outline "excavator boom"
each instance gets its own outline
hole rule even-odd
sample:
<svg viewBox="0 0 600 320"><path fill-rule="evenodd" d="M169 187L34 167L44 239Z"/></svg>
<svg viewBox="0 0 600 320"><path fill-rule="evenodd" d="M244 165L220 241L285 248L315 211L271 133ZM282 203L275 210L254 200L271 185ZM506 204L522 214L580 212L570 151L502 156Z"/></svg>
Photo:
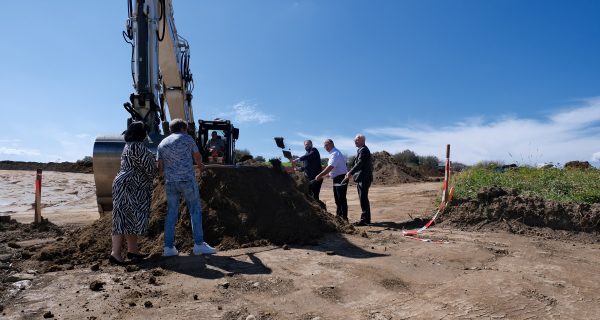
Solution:
<svg viewBox="0 0 600 320"><path fill-rule="evenodd" d="M168 132L167 107L170 119L179 118L188 122L191 132L195 132L195 127L192 106L193 79L189 67L190 50L188 42L178 34L175 25L171 0L128 0L128 17L123 35L125 39L132 47L132 73L134 92L123 106L130 116L127 120L127 125L133 121L144 121L148 131L148 146L154 153L158 144ZM98 208L101 213L112 210L112 183L120 167L120 158L125 142L122 134L98 136L94 144L93 158Z"/></svg>

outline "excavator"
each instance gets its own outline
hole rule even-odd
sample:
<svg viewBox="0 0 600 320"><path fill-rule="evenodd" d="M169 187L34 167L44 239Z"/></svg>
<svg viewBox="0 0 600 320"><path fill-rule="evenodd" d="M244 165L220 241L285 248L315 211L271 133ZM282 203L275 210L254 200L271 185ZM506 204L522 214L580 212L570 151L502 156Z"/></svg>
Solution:
<svg viewBox="0 0 600 320"><path fill-rule="evenodd" d="M189 134L195 138L200 150L205 150L209 131L216 130L222 133L225 149L218 164L233 165L235 160L235 143L239 135L239 129L234 127L229 120L219 120L209 121L199 120L200 130L196 131L192 106L192 91L194 87L193 78L190 69L190 49L188 41L178 34L175 24L172 0L127 0L128 17L123 37L131 46L131 69L134 91L123 105L130 116L127 120L127 126L133 121L144 121L148 132L147 145L154 154L158 145L169 132L167 113L170 119L180 118L188 123ZM112 210L112 183L120 167L120 157L125 144L123 134L101 135L96 138L93 149L93 166L98 208L101 214ZM210 155L203 158L210 159Z"/></svg>

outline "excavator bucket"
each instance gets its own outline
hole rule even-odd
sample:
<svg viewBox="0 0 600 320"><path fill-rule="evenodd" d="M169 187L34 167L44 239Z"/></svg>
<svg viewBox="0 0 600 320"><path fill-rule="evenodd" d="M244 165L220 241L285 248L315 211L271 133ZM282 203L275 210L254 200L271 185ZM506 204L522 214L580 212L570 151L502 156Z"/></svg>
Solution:
<svg viewBox="0 0 600 320"><path fill-rule="evenodd" d="M96 138L93 150L93 166L97 197L98 209L101 214L112 211L112 183L120 168L120 159L125 143L123 135L112 135L108 136L100 136Z"/></svg>
<svg viewBox="0 0 600 320"><path fill-rule="evenodd" d="M104 136L98 136L95 141L93 151L93 167L98 208L100 214L112 211L113 207L112 198L112 187L113 181L117 174L120 168L121 157L125 144L124 135L106 135ZM155 154L160 137L152 141L147 141L146 145L153 154Z"/></svg>

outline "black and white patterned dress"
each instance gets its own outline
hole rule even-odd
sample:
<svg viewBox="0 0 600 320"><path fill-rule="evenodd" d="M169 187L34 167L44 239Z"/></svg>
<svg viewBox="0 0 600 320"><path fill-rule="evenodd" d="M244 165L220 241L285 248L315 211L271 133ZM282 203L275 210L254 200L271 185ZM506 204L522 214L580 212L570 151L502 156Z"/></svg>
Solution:
<svg viewBox="0 0 600 320"><path fill-rule="evenodd" d="M113 205L112 234L114 235L135 234L139 235L143 234L147 231L151 201L153 180L157 172L154 155L147 148L143 142L127 142L121 156L121 161L120 170L114 180L112 188Z"/></svg>

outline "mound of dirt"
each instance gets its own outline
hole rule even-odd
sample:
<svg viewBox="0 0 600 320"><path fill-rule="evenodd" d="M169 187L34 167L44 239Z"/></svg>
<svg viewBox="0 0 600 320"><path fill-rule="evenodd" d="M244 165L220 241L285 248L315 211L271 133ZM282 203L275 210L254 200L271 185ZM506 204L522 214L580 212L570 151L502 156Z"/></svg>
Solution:
<svg viewBox="0 0 600 320"><path fill-rule="evenodd" d="M448 223L467 229L484 229L489 226L506 230L517 233L523 233L523 229L538 228L549 228L555 230L596 233L600 231L600 204L590 204L560 203L533 196L526 196L518 194L515 190L492 187L479 190L476 200L455 200L447 213L441 216L441 222Z"/></svg>
<svg viewBox="0 0 600 320"><path fill-rule="evenodd" d="M260 166L268 166L268 163L263 161L258 161L254 159L250 159L242 162L238 162L237 165L240 166L253 166L251 167Z"/></svg>
<svg viewBox="0 0 600 320"><path fill-rule="evenodd" d="M202 203L204 235L206 241L222 250L256 245L277 244L314 244L324 233L339 231L352 231L351 227L339 224L333 216L325 211L318 203L308 196L308 183L301 174L290 175L278 170L266 167L212 167L204 170L199 180ZM111 215L105 215L94 223L66 237L69 241L65 241L60 245L51 245L35 256L40 260L51 260L57 263L81 264L106 259L111 248ZM167 205L163 183L155 179L148 236L140 238L141 251L162 255L164 222ZM184 203L180 203L180 217L176 229L176 247L182 252L190 252L193 245L190 218Z"/></svg>
<svg viewBox="0 0 600 320"><path fill-rule="evenodd" d="M71 172L78 173L93 173L93 166L91 161L64 162L57 163L53 162L46 163L32 162L10 161L0 161L0 170L22 170L31 171L39 169L46 171Z"/></svg>
<svg viewBox="0 0 600 320"><path fill-rule="evenodd" d="M373 158L373 183L375 184L384 185L415 182L424 181L425 179L421 173L413 169L408 167L394 159L391 154L385 151L380 152L376 152L372 154Z"/></svg>
<svg viewBox="0 0 600 320"><path fill-rule="evenodd" d="M39 223L24 224L20 223L13 219L9 221L5 222L0 222L0 243L8 243L12 241L21 241L35 239L56 237L64 234L64 230L46 219Z"/></svg>

